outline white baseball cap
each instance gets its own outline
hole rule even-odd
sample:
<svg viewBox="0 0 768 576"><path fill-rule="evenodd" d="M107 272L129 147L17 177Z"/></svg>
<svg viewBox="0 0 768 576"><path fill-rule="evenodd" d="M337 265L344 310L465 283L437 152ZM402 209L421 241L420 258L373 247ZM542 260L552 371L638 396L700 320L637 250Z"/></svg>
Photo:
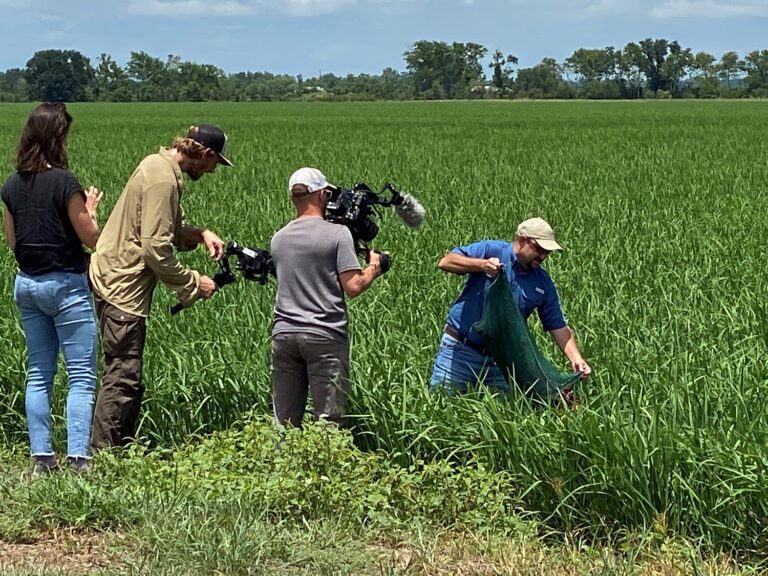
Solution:
<svg viewBox="0 0 768 576"><path fill-rule="evenodd" d="M289 179L288 187L288 191L293 194L293 187L299 184L306 186L310 193L319 191L328 188L335 188L335 186L331 185L321 171L315 168L309 167L302 167L294 172Z"/></svg>
<svg viewBox="0 0 768 576"><path fill-rule="evenodd" d="M551 226L544 220L540 218L531 218L520 223L517 229L517 235L536 240L536 243L543 249L549 251L561 251L562 247L555 241L554 232Z"/></svg>

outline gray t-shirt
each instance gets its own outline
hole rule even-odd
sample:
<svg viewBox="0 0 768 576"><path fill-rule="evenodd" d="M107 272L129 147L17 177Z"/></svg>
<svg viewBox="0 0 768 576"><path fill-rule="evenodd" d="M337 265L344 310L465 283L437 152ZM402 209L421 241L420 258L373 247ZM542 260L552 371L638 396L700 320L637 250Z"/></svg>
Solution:
<svg viewBox="0 0 768 576"><path fill-rule="evenodd" d="M278 285L272 334L304 332L340 340L347 339L347 309L339 277L342 272L361 269L354 247L352 235L346 226L330 223L319 217L294 219L272 237L270 250L275 266Z"/></svg>

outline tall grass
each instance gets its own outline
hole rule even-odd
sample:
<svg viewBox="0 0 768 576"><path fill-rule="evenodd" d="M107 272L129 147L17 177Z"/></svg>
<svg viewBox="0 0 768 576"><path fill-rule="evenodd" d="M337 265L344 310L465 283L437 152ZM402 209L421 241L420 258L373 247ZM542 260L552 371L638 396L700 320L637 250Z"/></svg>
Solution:
<svg viewBox="0 0 768 576"><path fill-rule="evenodd" d="M427 207L428 222L415 234L387 214L376 244L393 252L393 269L368 292L350 303L353 377L352 420L359 447L382 450L402 464L447 457L459 462L474 459L513 475L525 507L556 528L587 529L594 534L651 526L746 549L766 549L768 519L768 401L768 312L762 234L768 215L765 199L768 111L758 102L538 103L485 103L96 105L71 105L76 124L70 142L71 167L84 184L94 183L106 191L105 216L137 162L195 122L216 122L228 130L234 166L187 186L183 200L189 218L239 242L266 247L273 232L293 217L285 182L296 166L316 165L340 185L362 180L376 186L388 179L417 196ZM447 249L482 238L511 238L519 221L536 214L552 222L566 252L547 261L571 325L596 373L582 386L583 405L576 411L534 409L518 396L503 400L478 396L456 399L429 396L425 388L446 313L463 280L437 271L436 263ZM178 444L191 434L226 428L247 409L269 412L269 335L274 288L240 282L173 319L166 313L173 300L163 288L157 290L147 345L145 376L148 390L140 433L156 445ZM0 333L5 352L0 361L0 439L7 443L24 442L23 402L24 344L10 297L14 266L11 254L2 252ZM29 106L0 107L0 150L10 150ZM201 252L180 256L191 266L212 272L214 268ZM540 343L553 358L561 359L551 342L541 336ZM57 414L62 414L63 378L58 387Z"/></svg>

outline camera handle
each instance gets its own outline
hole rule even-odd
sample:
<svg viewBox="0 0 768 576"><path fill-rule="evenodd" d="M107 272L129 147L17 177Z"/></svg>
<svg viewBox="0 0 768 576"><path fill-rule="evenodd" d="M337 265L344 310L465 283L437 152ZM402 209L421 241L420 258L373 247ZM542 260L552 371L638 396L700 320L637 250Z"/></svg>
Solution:
<svg viewBox="0 0 768 576"><path fill-rule="evenodd" d="M236 281L236 278L232 272L229 264L228 257L226 255L218 262L219 266L219 270L214 275L212 279L219 289ZM171 315L175 315L184 310L184 306L180 303L177 303L170 308Z"/></svg>
<svg viewBox="0 0 768 576"><path fill-rule="evenodd" d="M378 250L372 250L379 256L380 266L380 276L390 270L391 264L391 255ZM366 258L365 256L366 263L370 263L370 260L368 252L366 252Z"/></svg>

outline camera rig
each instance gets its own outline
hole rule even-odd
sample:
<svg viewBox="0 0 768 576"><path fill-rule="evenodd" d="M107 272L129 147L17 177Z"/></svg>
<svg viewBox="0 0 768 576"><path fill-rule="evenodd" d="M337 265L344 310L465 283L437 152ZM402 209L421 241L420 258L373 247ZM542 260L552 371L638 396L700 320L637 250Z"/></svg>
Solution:
<svg viewBox="0 0 768 576"><path fill-rule="evenodd" d="M350 189L339 187L333 188L324 216L325 220L347 226L351 232L355 245L356 252L361 255L367 255L369 248L368 244L377 236L379 229L376 219L381 216L381 208L394 207L396 212L407 225L413 228L419 227L423 219L424 210L418 202L410 195L401 193L389 181L383 185L379 193L374 192L366 183L358 182ZM389 196L384 195L389 192Z"/></svg>
<svg viewBox="0 0 768 576"><path fill-rule="evenodd" d="M236 277L232 270L230 263L230 257L236 257L235 269L240 271L244 279L263 285L267 283L269 274L275 276L275 269L271 255L268 251L255 247L243 247L233 240L226 243L224 256L218 262L219 268L212 278L217 287L221 288L236 281ZM179 303L171 307L171 314L175 315L185 308Z"/></svg>
<svg viewBox="0 0 768 576"><path fill-rule="evenodd" d="M409 228L418 228L423 222L425 210L418 200L409 194L403 194L390 183L385 183L379 193L375 192L365 183L359 181L350 189L335 187L331 189L331 195L324 214L324 220L346 226L350 231L354 242L356 253L363 256L368 260L370 248L368 244L376 237L379 231L377 220L381 215L382 209L391 207ZM271 255L268 251L254 247L243 247L233 241L226 243L225 254L219 262L219 269L213 277L213 281L220 288L236 281L236 277L232 271L229 260L232 256L236 257L235 269L240 271L245 279L262 285L267 283L269 275L277 275ZM390 268L391 260L389 254L376 251L380 257L381 272L385 272ZM171 307L171 313L176 314L184 309L180 303Z"/></svg>

